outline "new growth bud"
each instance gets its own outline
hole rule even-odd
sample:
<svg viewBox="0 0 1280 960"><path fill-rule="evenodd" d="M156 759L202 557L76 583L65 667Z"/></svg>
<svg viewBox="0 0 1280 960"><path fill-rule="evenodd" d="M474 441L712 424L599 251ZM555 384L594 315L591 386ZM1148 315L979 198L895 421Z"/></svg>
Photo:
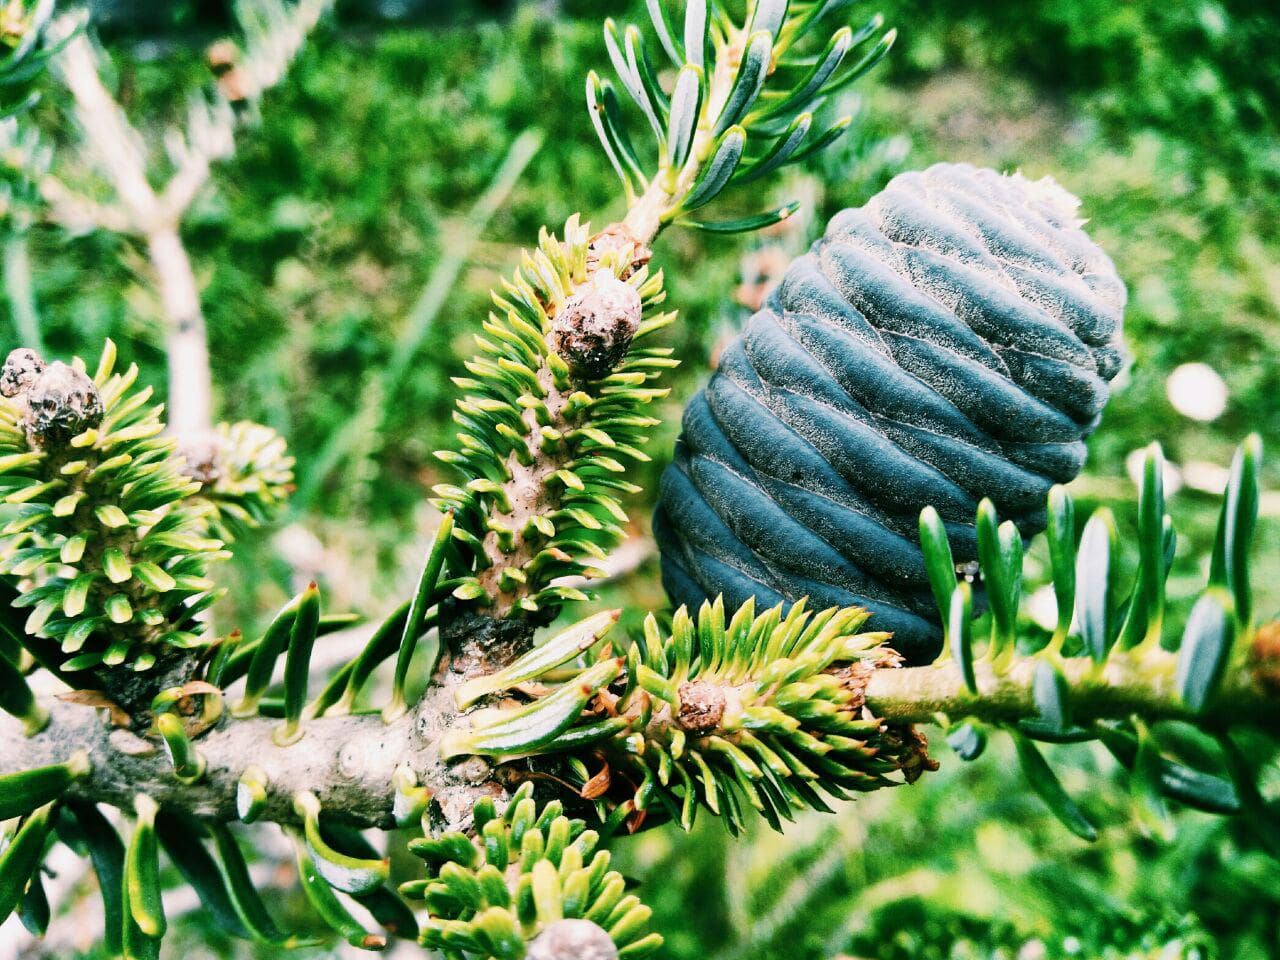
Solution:
<svg viewBox="0 0 1280 960"><path fill-rule="evenodd" d="M205 430L192 435L184 436L179 442L178 453L183 459L178 468L181 473L205 486L213 484L221 478L225 470L225 460L229 444L226 439L215 430Z"/></svg>
<svg viewBox="0 0 1280 960"><path fill-rule="evenodd" d="M722 721L726 707L726 696L722 687L713 683L695 680L681 683L678 691L679 701L677 721L682 728L690 732L701 733L715 729Z"/></svg>
<svg viewBox="0 0 1280 960"><path fill-rule="evenodd" d="M640 325L642 312L641 298L635 287L622 281L609 269L598 269L566 300L551 322L550 347L566 361L575 375L584 380L596 380L608 375L624 357Z"/></svg>
<svg viewBox="0 0 1280 960"><path fill-rule="evenodd" d="M20 347L10 353L0 374L0 391L5 397L18 400L25 410L25 423L28 442L34 447L63 444L86 429L96 427L102 422L104 411L100 395L93 381L79 369L58 361L46 365L37 352Z"/></svg>

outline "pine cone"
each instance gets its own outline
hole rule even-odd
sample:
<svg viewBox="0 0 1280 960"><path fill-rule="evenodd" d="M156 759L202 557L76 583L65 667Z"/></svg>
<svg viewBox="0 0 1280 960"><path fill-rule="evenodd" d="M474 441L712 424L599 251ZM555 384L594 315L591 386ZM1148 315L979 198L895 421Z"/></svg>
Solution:
<svg viewBox="0 0 1280 960"><path fill-rule="evenodd" d="M1035 182L965 165L940 165L898 176L864 207L840 212L808 254L793 262L780 285L729 348L707 387L687 407L674 461L664 474L655 525L667 589L674 602L691 606L722 592L731 608L753 593L765 606L810 595L815 606L863 605L873 613L870 628L894 631L893 646L914 662L932 656L941 636L918 542L917 520L923 506L934 505L947 523L956 560L961 564L976 557L973 520L979 499L986 497L1028 537L1045 528L1044 502L1051 484L1072 480L1084 463L1086 438L1098 424L1111 381L1123 365L1119 342L1126 292L1109 258L1082 231L1075 198L1049 179Z"/></svg>

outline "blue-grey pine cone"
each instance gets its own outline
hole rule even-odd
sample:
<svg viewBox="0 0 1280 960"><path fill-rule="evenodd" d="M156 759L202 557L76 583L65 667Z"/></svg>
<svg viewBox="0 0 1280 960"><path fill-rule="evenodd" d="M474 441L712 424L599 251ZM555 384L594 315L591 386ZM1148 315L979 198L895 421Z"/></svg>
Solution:
<svg viewBox="0 0 1280 960"><path fill-rule="evenodd" d="M898 176L864 207L840 212L810 252L793 262L779 286L724 354L710 382L687 406L673 464L664 473L655 523L666 588L675 603L693 605L721 593L732 608L752 595L767 605L809 596L814 605L864 605L874 614L868 628L894 631L894 646L912 662L929 658L939 645L940 631L918 543L917 522L922 507L932 504L947 522L957 563L975 557L974 515L985 496L1028 537L1043 529L1048 488L1077 476L1085 457L1084 439L1098 424L1111 381L1123 365L1119 341L1126 291L1107 255L1082 231L1075 199L1051 180L1031 181L965 165L940 165Z"/></svg>

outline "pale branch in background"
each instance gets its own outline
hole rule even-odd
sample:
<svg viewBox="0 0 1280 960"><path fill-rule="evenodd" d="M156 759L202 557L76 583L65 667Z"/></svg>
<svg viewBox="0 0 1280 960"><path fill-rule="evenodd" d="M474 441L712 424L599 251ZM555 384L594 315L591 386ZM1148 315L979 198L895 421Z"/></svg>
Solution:
<svg viewBox="0 0 1280 960"><path fill-rule="evenodd" d="M722 582L707 598L625 636L617 609L580 616L535 644L537 630L586 595L573 580L608 576L598 564L626 535L630 464L644 461L662 374L678 361L651 336L674 320L648 243L670 223L729 233L778 223L793 204L731 222L687 219L734 183L748 183L826 146L849 126L848 116L816 133L813 110L880 59L894 39L876 16L859 28L814 26L843 4L754 0L740 23L704 0L689 0L679 36L660 0L647 3L654 30L678 77L660 85L638 28L605 23L605 46L624 89L655 135L652 165L635 153L615 87L592 72L586 86L592 122L622 182L630 214L595 235L575 214L558 238L546 230L500 287L458 387L456 445L437 454L461 476L435 488L441 510L412 592L316 690L317 642L352 619L323 613L319 584L309 581L256 636L220 635L198 615L217 595L206 569L227 556L222 541L281 502L292 480L282 441L257 427L227 428L228 448L179 446L108 343L96 372L15 349L0 382L0 710L0 816L15 827L0 857L0 918L42 899L40 865L51 839L88 848L101 882L107 951L156 959L166 930L159 851L203 897L226 933L283 949L300 939L279 929L255 890L233 824L278 823L296 853L299 885L322 925L355 948L380 950L396 935L460 960L642 960L661 946L650 915L601 848L616 833L717 815L735 835L757 815L776 828L799 812L913 781L938 766L917 723L938 722L963 760L981 755L987 727L1010 734L1029 785L1067 828L1086 840L1099 835L1032 742L1101 741L1162 818L1167 800L1258 821L1261 777L1232 738L1276 731L1280 642L1255 613L1249 571L1260 496L1258 439L1245 440L1230 471L1209 576L1178 643L1166 635L1166 581L1177 535L1165 509L1160 448L1147 451L1139 507L1137 575L1121 577L1117 528L1105 509L1093 514L1077 544L1074 505L1064 486L1045 484L1011 513L1043 510L1058 623L1044 632L1025 616L1023 532L988 499L910 494L893 511L912 549L913 603L943 642L909 651L877 599L830 593L834 562L786 596L749 577L754 564L779 563L785 484L817 511L837 472L770 428L765 402L743 399L764 362L806 364L815 342L783 337L725 361L716 415L764 438L754 450L685 421L690 472L728 463L736 476L774 471L769 491L727 486L708 494L748 506L733 528L766 533L724 553L724 522L663 486L697 557ZM169 139L177 174L167 190L151 189L141 139L102 85L87 40L72 38L62 68L98 144L119 207L157 259L182 257L179 222L223 149L225 109L194 109L187 134ZM970 290L977 317L895 316L893 330L953 358L975 353L996 373L1006 361L972 341L972 326L1008 321L998 282ZM220 95L237 102L258 76L276 80L309 27L283 29L263 3L238 8L265 67L245 72L221 50ZM390 856L359 832L364 826L413 831L404 848L426 864L393 889ZM890 444L842 457L839 470L891 486ZM1040 230L1044 184L1017 193L998 237L1011 244L1015 222ZM1154 741L1147 722L1189 727L1191 752ZM841 287L876 257L853 243L841 251ZM59 698L37 697L26 677L43 670L71 688ZM404 334L416 340L435 307L427 300ZM843 540L863 548L885 543L845 525ZM378 927L353 916L337 894L355 897ZM200 308L193 279L172 309ZM394 668L390 690L372 688L381 667ZM861 313L839 308L841 337ZM970 383L965 401L995 409ZM881 256L896 248L864 230ZM917 302L895 291L886 310ZM806 411L840 398L835 385ZM867 573L894 574L882 556Z"/></svg>
<svg viewBox="0 0 1280 960"><path fill-rule="evenodd" d="M99 202L50 174L41 178L40 187L53 219L72 230L95 228L129 235L144 243L165 327L165 345L169 363L168 428L178 436L203 434L213 426L213 395L207 333L197 277L181 236L182 222L210 179L214 165L233 156L239 115L257 110L262 95L281 80L321 17L332 7L332 0L306 0L290 6L277 0L240 0L234 11L244 34L243 44L221 51L228 68L213 91L192 93L184 127L168 129L162 139L172 171L162 188L153 187L150 173L155 160L141 131L133 124L101 78L101 54L81 26L81 16L67 14L54 22L50 36L64 45L54 60L56 73L73 98L73 113L89 160L109 188L110 200Z"/></svg>

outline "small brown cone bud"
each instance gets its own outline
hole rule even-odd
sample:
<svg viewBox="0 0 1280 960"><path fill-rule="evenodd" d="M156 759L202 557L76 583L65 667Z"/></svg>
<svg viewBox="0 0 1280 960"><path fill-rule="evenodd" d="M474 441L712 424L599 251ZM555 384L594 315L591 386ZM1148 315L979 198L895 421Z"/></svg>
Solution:
<svg viewBox="0 0 1280 960"><path fill-rule="evenodd" d="M553 350L562 357L576 376L585 380L596 380L608 375L624 357L641 322L642 306L638 291L632 286L618 279L610 270L602 269L592 274L565 302L552 321L549 341Z"/></svg>
<svg viewBox="0 0 1280 960"><path fill-rule="evenodd" d="M682 728L690 732L701 733L714 729L721 723L726 709L726 695L721 687L711 683L696 680L683 682L678 689L679 705L677 721Z"/></svg>
<svg viewBox="0 0 1280 960"><path fill-rule="evenodd" d="M592 921L581 919L561 919L551 923L531 942L525 960L617 960L619 954L616 946L606 931Z"/></svg>
<svg viewBox="0 0 1280 960"><path fill-rule="evenodd" d="M25 421L28 440L32 446L44 447L53 444L63 444L85 430L99 425L103 419L104 409L98 390L90 378L79 370L55 360L38 376L25 392L26 414Z"/></svg>
<svg viewBox="0 0 1280 960"><path fill-rule="evenodd" d="M178 452L185 462L179 467L181 473L205 486L215 483L222 476L224 459L228 446L227 441L213 429L180 438Z"/></svg>
<svg viewBox="0 0 1280 960"><path fill-rule="evenodd" d="M7 398L13 398L30 387L45 369L45 362L35 351L28 348L16 348L10 352L0 372L0 394Z"/></svg>

